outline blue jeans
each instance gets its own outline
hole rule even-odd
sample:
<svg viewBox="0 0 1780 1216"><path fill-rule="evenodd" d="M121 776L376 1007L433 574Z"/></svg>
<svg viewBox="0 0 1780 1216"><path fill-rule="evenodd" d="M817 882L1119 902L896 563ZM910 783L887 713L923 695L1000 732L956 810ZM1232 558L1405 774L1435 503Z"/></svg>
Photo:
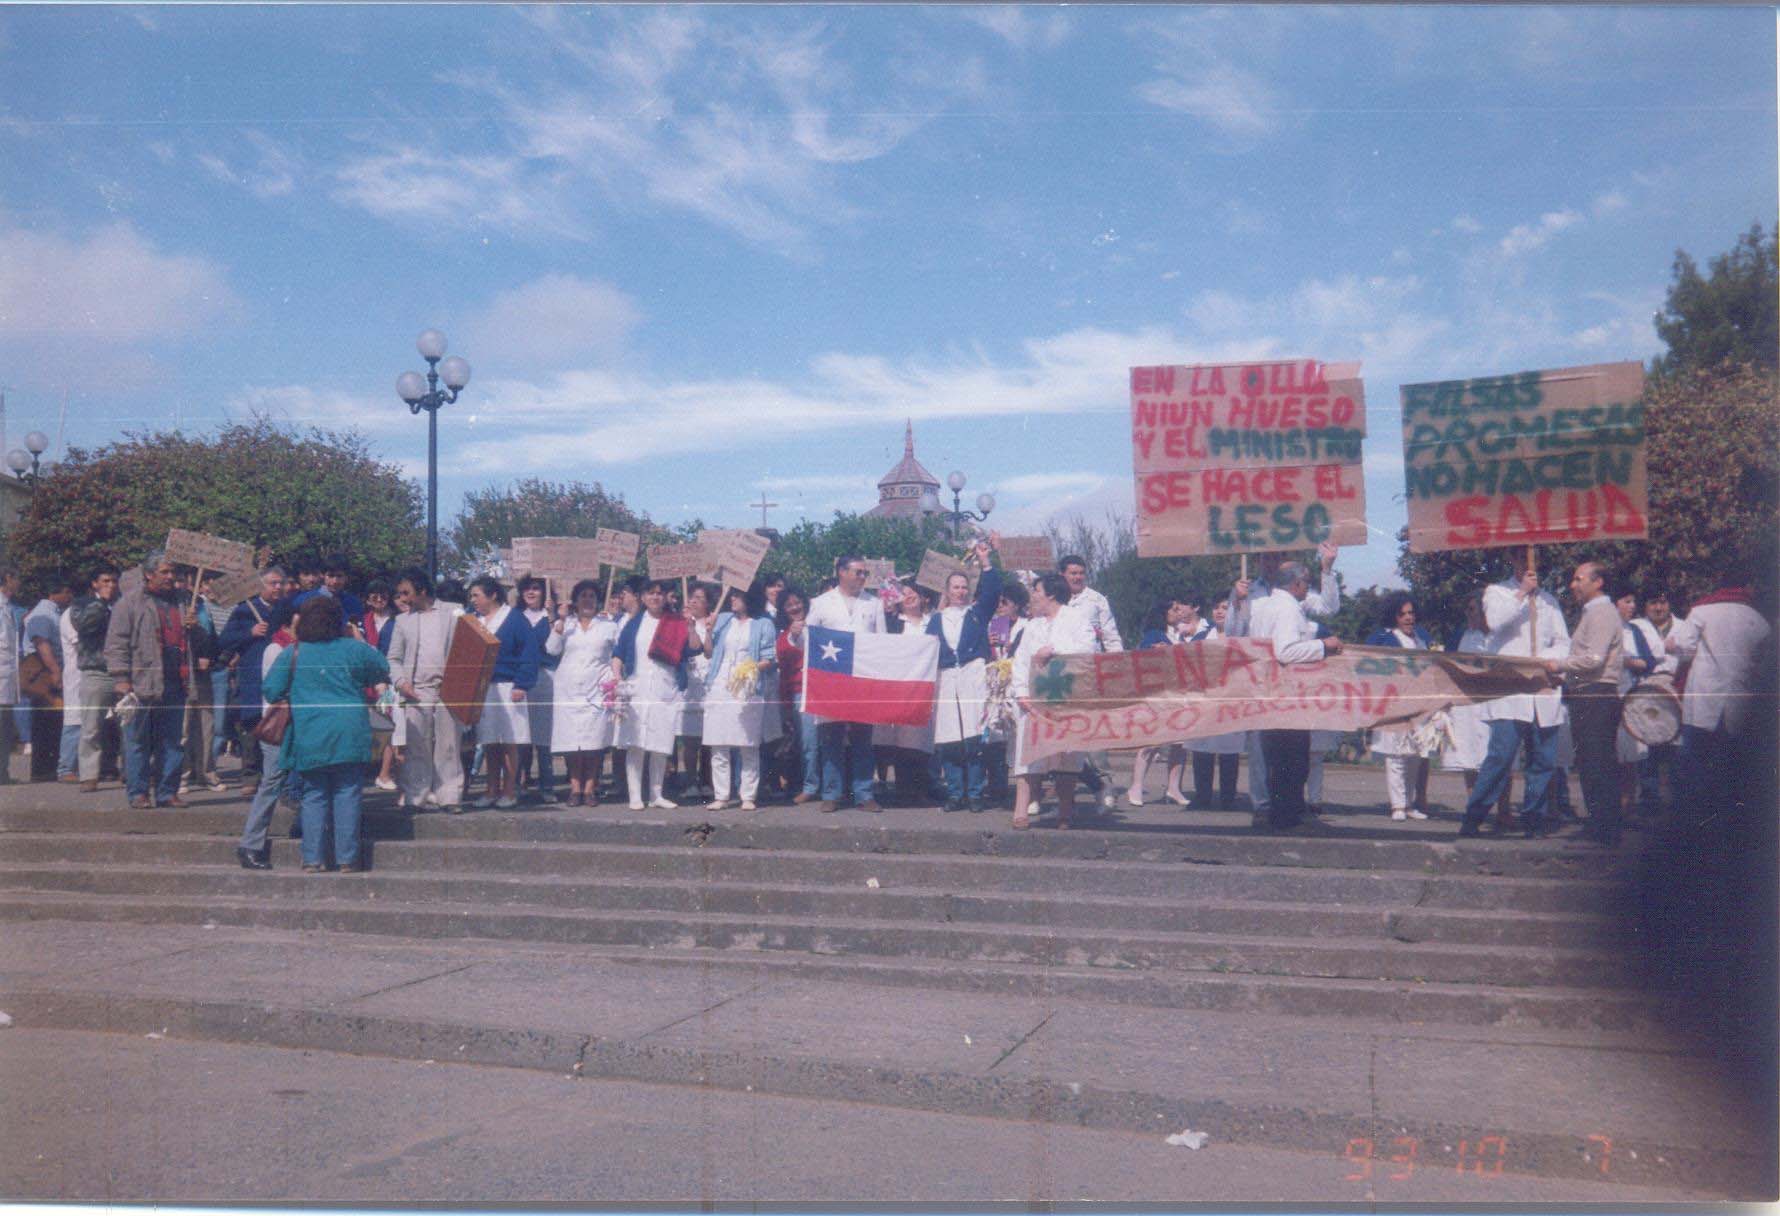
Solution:
<svg viewBox="0 0 1780 1216"><path fill-rule="evenodd" d="M323 835L331 819L336 864L342 866L356 865L359 860L361 796L365 765L354 762L303 770L302 853L304 866L323 864Z"/></svg>
<svg viewBox="0 0 1780 1216"><path fill-rule="evenodd" d="M820 793L822 770L820 765L819 726L814 716L798 711L795 716L797 720L801 773L801 792L814 797Z"/></svg>
<svg viewBox="0 0 1780 1216"><path fill-rule="evenodd" d="M1525 790L1521 815L1534 823L1542 822L1548 813L1556 753L1558 726L1540 726L1530 721L1496 719L1489 722L1489 740L1485 758L1467 802L1464 821L1466 826L1480 826L1511 782L1514 762L1522 747L1526 749Z"/></svg>
<svg viewBox="0 0 1780 1216"><path fill-rule="evenodd" d="M985 774L983 755L983 741L979 736L958 742L938 745L937 751L943 769L945 786L949 797L952 801L965 800L979 803L984 796Z"/></svg>
<svg viewBox="0 0 1780 1216"><path fill-rule="evenodd" d="M262 755L262 777L254 795L240 841L240 847L262 854L267 847L270 824L276 809L287 775L280 763L280 746L254 741Z"/></svg>
<svg viewBox="0 0 1780 1216"><path fill-rule="evenodd" d="M855 803L873 801L874 756L872 727L868 724L841 722L823 722L817 728L822 777L821 795L824 800L839 801L843 798L846 770L850 767L852 775L852 795Z"/></svg>
<svg viewBox="0 0 1780 1216"><path fill-rule="evenodd" d="M165 803L177 794L184 753L182 735L186 709L184 690L174 690L175 695L160 704L143 703L131 718L123 735L126 787L129 798L150 797L151 776L159 775L151 802Z"/></svg>
<svg viewBox="0 0 1780 1216"><path fill-rule="evenodd" d="M78 747L81 734L81 726L77 723L63 726L60 737L57 776L62 777L76 774L78 769Z"/></svg>
<svg viewBox="0 0 1780 1216"><path fill-rule="evenodd" d="M210 674L210 684L213 715L213 727L211 752L212 772L215 767L215 762L221 758L233 734L228 725L230 671L225 667L213 668Z"/></svg>

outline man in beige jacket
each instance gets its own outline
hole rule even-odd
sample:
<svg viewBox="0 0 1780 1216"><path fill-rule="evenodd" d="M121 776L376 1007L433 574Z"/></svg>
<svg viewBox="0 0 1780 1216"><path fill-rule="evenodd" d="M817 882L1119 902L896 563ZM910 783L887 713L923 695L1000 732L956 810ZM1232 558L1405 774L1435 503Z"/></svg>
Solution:
<svg viewBox="0 0 1780 1216"><path fill-rule="evenodd" d="M1564 696L1569 712L1588 821L1582 833L1588 840L1610 847L1618 843L1620 800L1615 742L1622 712L1618 686L1623 668L1623 624L1612 599L1605 594L1604 572L1599 562L1585 561L1577 566L1570 584L1571 594L1582 607L1582 617L1571 636L1568 656L1546 660L1547 670L1564 678Z"/></svg>

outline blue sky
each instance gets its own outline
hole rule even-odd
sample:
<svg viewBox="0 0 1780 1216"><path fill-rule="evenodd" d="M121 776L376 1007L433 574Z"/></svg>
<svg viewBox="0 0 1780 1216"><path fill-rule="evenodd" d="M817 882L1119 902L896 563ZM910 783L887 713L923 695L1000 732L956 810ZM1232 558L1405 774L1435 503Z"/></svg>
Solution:
<svg viewBox="0 0 1780 1216"><path fill-rule="evenodd" d="M1368 401L1367 494L1374 544L1343 554L1350 581L1391 581L1402 509L1399 383L1653 355L1652 325L1678 246L1704 260L1776 210L1775 15L1758 8L559 7L272 7L0 7L0 365L10 447L33 426L55 435L65 394L67 443L90 445L142 426L202 429L261 410L295 423L359 427L381 455L423 475L426 434L392 390L424 325L440 326L476 370L468 393L442 415L443 515L466 489L527 474L600 480L657 518L742 526L764 488L778 526L869 505L912 416L922 462L998 492L1003 529L1024 532L1053 513L1132 511L1128 366L1288 356L1361 361Z"/></svg>

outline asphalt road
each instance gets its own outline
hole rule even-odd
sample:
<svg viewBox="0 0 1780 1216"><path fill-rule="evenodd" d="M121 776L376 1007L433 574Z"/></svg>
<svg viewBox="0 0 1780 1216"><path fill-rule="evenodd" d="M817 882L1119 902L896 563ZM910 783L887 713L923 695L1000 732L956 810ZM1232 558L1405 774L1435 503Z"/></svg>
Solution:
<svg viewBox="0 0 1780 1216"><path fill-rule="evenodd" d="M1198 1150L1166 1145L1167 1127L1147 1136L682 1087L582 1080L493 1067L413 1062L132 1036L0 1029L0 1196L25 1201L122 1202L477 1202L603 1204L645 1202L886 1203L1188 1203L1670 1204L1716 1198L1654 1189L1355 1161L1338 1156L1209 1143Z"/></svg>

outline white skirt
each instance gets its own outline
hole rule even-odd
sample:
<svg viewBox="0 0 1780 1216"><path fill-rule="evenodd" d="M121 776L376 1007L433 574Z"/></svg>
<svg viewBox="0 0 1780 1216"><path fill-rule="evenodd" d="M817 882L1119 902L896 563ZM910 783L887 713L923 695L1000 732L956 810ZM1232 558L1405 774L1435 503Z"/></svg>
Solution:
<svg viewBox="0 0 1780 1216"><path fill-rule="evenodd" d="M569 698L558 703L553 711L550 744L553 753L560 754L600 750L614 746L618 736L618 720L602 706L580 699Z"/></svg>
<svg viewBox="0 0 1780 1216"><path fill-rule="evenodd" d="M482 711L476 726L476 741L480 744L510 744L529 745L531 741L528 708L525 702L515 703L512 699L514 684L510 682L491 683L486 694Z"/></svg>
<svg viewBox="0 0 1780 1216"><path fill-rule="evenodd" d="M933 742L939 746L982 737L987 703L986 663L979 659L957 668L943 669L939 672L936 707L933 722Z"/></svg>

